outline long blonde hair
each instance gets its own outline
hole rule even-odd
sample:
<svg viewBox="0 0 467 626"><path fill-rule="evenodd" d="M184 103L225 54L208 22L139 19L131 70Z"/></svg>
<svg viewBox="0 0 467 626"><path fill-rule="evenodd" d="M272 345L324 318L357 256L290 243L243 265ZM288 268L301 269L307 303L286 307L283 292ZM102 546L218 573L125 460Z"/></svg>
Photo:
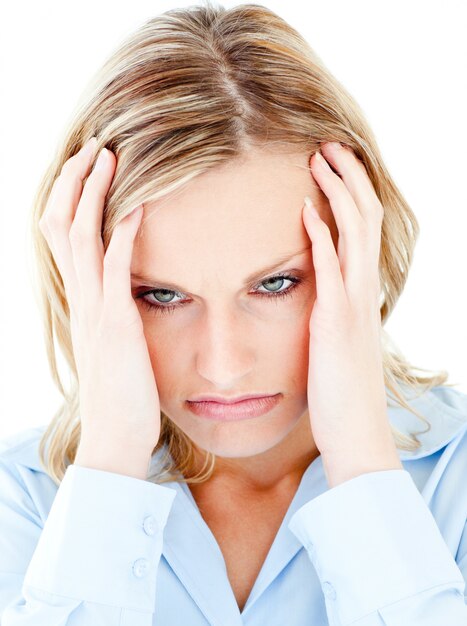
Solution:
<svg viewBox="0 0 467 626"><path fill-rule="evenodd" d="M102 236L106 250L116 224L140 202L151 202L177 190L201 174L242 155L253 145L315 152L323 142L335 140L351 147L363 162L384 209L380 259L381 321L384 326L405 285L419 229L416 217L391 178L383 162L373 134L358 104L329 71L301 35L271 10L256 4L242 4L228 10L207 0L202 5L173 9L148 20L120 45L91 80L74 113L62 141L39 186L32 206L31 225L37 273L38 301L43 316L46 346L51 374L64 400L43 434L39 446L40 462L53 480L59 485L69 464L73 462L80 439L79 389L70 331L70 313L60 273L38 223L63 164L94 134L98 140L97 150L105 146L116 154L119 162L105 203ZM161 411L161 436L152 454L165 447L163 469L149 479L160 483L175 479L197 484L211 478L216 456L208 452L202 472L194 474L194 443ZM445 383L449 374L444 370L435 375L418 376L382 328L383 358L385 384L397 403L411 411L430 426L426 419L406 403L400 383L420 392ZM70 388L65 390L58 371L54 341L59 345L70 369ZM392 427L396 446L405 450L416 450L421 444L413 433L408 437Z"/></svg>

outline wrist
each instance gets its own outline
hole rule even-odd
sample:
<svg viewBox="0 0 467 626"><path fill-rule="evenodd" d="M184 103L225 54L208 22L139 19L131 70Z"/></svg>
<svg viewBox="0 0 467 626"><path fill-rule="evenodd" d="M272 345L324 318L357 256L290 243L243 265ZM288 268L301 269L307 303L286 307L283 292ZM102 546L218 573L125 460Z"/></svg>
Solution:
<svg viewBox="0 0 467 626"><path fill-rule="evenodd" d="M105 445L100 445L94 442L81 441L80 443L73 464L94 469L115 473L146 480L151 459L151 453L138 447L108 443Z"/></svg>
<svg viewBox="0 0 467 626"><path fill-rule="evenodd" d="M355 448L347 453L341 452L337 457L327 457L323 454L323 467L329 487L331 488L358 476L364 474L378 471L397 470L404 469L398 454L397 449L394 444L390 449L385 448L378 451L374 448L365 451L361 449Z"/></svg>

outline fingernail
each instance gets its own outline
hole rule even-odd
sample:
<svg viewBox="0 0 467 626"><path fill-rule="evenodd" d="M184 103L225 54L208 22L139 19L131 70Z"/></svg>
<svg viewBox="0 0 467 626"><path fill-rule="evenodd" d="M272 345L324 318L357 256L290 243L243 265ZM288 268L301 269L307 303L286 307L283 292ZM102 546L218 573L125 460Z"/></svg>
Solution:
<svg viewBox="0 0 467 626"><path fill-rule="evenodd" d="M319 151L318 150L315 154L316 159L319 163L324 164L325 161L323 157Z"/></svg>
<svg viewBox="0 0 467 626"><path fill-rule="evenodd" d="M108 152L106 148L103 148L99 154L99 155L94 168L96 171L100 171L104 168L107 161L107 152Z"/></svg>
<svg viewBox="0 0 467 626"><path fill-rule="evenodd" d="M320 219L319 215L316 209L313 204L311 199L309 196L305 196L304 201L305 201L306 209L314 218L316 218Z"/></svg>
<svg viewBox="0 0 467 626"><path fill-rule="evenodd" d="M318 162L321 167L326 170L332 171L330 166L326 160L321 154L320 152L317 152L315 153L316 157L316 162Z"/></svg>

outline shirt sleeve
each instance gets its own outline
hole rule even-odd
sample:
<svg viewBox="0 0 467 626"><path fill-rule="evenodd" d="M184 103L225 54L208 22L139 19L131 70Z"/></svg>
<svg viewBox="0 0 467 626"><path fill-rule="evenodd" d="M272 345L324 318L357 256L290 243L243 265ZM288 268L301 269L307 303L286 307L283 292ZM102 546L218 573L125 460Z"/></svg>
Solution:
<svg viewBox="0 0 467 626"><path fill-rule="evenodd" d="M461 571L444 540L433 516L407 470L395 469L362 474L332 488L300 507L290 519L288 526L304 546L315 568L321 583L330 626L436 626L447 623L451 626L467 626L467 607L464 600L465 572Z"/></svg>
<svg viewBox="0 0 467 626"><path fill-rule="evenodd" d="M0 623L4 626L64 626L116 624L120 626L152 626L155 609L156 577L162 551L163 533L176 491L168 487L120 474L70 464L58 489L43 527L27 489L6 465L0 464Z"/></svg>

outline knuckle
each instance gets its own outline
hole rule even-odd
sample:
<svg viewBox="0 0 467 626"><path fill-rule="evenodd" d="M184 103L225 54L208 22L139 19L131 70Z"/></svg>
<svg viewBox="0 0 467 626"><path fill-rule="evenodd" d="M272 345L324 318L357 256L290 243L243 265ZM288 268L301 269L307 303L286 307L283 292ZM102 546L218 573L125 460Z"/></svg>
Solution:
<svg viewBox="0 0 467 626"><path fill-rule="evenodd" d="M59 175L54 181L51 188L47 198L46 206L44 212L45 213L50 210L50 208L52 205L55 199L56 193L57 195L57 188L58 188L60 184L59 179Z"/></svg>
<svg viewBox="0 0 467 626"><path fill-rule="evenodd" d="M58 182L58 177L54 182L48 196L46 204L42 214L38 222L39 227L43 230L43 228L48 228L50 225L50 217L52 213L52 209L55 198L57 192Z"/></svg>
<svg viewBox="0 0 467 626"><path fill-rule="evenodd" d="M74 164L71 159L69 159L62 165L59 176L57 180L61 180L74 168Z"/></svg>
<svg viewBox="0 0 467 626"><path fill-rule="evenodd" d="M83 186L82 193L82 197L84 201L94 207L103 205L106 199L108 187L105 183L97 174L95 175L91 174Z"/></svg>
<svg viewBox="0 0 467 626"><path fill-rule="evenodd" d="M360 169L363 173L368 174L367 169L363 161L355 155L355 163Z"/></svg>
<svg viewBox="0 0 467 626"><path fill-rule="evenodd" d="M74 226L72 225L69 232L69 240L73 247L81 247L89 244L90 239L92 239L92 235L86 232L82 227Z"/></svg>
<svg viewBox="0 0 467 626"><path fill-rule="evenodd" d="M383 221L384 215L384 211L380 205L376 205L369 213L368 220L372 227L380 229Z"/></svg>
<svg viewBox="0 0 467 626"><path fill-rule="evenodd" d="M97 185L95 178L93 184L90 190L88 187L88 192L90 191L92 198L92 203L98 203L102 204L105 200L106 196L106 189L100 183L100 181L97 181Z"/></svg>
<svg viewBox="0 0 467 626"><path fill-rule="evenodd" d="M93 336L96 326L94 312L86 305L85 298L82 298L78 305L77 310L76 320L77 334L81 340L89 341Z"/></svg>
<svg viewBox="0 0 467 626"><path fill-rule="evenodd" d="M61 172L55 181L49 199L49 204L55 204L54 200L62 196L68 196L69 191L82 187L83 182L79 172L75 169L68 169L60 171Z"/></svg>
<svg viewBox="0 0 467 626"><path fill-rule="evenodd" d="M329 319L330 331L331 336L338 339L345 338L347 341L352 332L353 322L351 311L345 303L341 303L335 310L328 315Z"/></svg>
<svg viewBox="0 0 467 626"><path fill-rule="evenodd" d="M47 228L51 231L59 231L64 229L65 223L64 216L58 212L52 211L45 216L44 221Z"/></svg>
<svg viewBox="0 0 467 626"><path fill-rule="evenodd" d="M318 232L319 232L321 236L331 236L331 231L329 225L322 219L319 221L317 221L316 226Z"/></svg>
<svg viewBox="0 0 467 626"><path fill-rule="evenodd" d="M52 241L52 237L50 232L45 224L41 224L43 225L39 225L39 228L42 234L42 235L47 243L49 248L51 249L53 244Z"/></svg>
<svg viewBox="0 0 467 626"><path fill-rule="evenodd" d="M41 217L38 222L38 226L41 232L45 235L47 235L48 234L48 230L45 219L44 217Z"/></svg>
<svg viewBox="0 0 467 626"><path fill-rule="evenodd" d="M78 162L78 155L76 154L66 160L62 165L59 177L65 174L71 173L75 172Z"/></svg>
<svg viewBox="0 0 467 626"><path fill-rule="evenodd" d="M80 300L78 294L75 294L73 298L68 297L67 299L70 313L70 327L72 334L76 335L79 329L79 322L78 324L79 314Z"/></svg>
<svg viewBox="0 0 467 626"><path fill-rule="evenodd" d="M375 208L374 213L377 218L379 222L383 222L382 221L384 217L384 209L381 203L379 202L378 202Z"/></svg>
<svg viewBox="0 0 467 626"><path fill-rule="evenodd" d="M143 326L141 317L134 306L129 306L123 305L117 308L113 302L109 308L104 304L102 311L102 318L99 327L99 334L102 338L106 333L113 334L117 331L125 331L128 336L133 333L137 334L142 332Z"/></svg>
<svg viewBox="0 0 467 626"><path fill-rule="evenodd" d="M116 273L121 271L125 266L123 262L117 259L113 256L104 255L103 266L105 271L111 273Z"/></svg>
<svg viewBox="0 0 467 626"><path fill-rule="evenodd" d="M360 239L365 240L367 239L368 235L368 230L366 222L361 218L357 219L353 222L353 228L354 236Z"/></svg>

